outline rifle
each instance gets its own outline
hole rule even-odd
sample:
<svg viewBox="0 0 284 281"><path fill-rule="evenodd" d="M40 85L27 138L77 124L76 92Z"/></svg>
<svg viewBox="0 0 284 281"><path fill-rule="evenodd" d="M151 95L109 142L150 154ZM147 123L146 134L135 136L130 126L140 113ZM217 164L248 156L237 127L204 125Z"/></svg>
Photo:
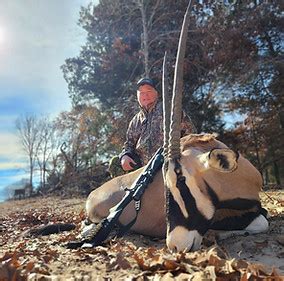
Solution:
<svg viewBox="0 0 284 281"><path fill-rule="evenodd" d="M135 218L129 223L125 227L124 225L121 232L120 230L119 236L121 236L127 232L135 223L141 206L140 200L144 192L153 179L156 174L161 168L164 162L164 158L162 153L164 149L159 148L151 159L145 167L143 171L129 189L126 189L126 193L120 202L116 205L110 209L110 213L106 218L102 219L100 223L88 230L86 235L82 237L81 241L72 241L67 244L67 248L73 249L79 247L95 247L99 245L104 241L105 241L117 223L120 216L125 208L131 201L135 201L135 206L136 214Z"/></svg>

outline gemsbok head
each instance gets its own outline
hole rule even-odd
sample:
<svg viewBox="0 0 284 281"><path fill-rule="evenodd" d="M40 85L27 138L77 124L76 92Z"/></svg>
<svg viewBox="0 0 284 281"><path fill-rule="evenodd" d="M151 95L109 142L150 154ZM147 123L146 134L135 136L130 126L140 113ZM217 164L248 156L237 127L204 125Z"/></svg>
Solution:
<svg viewBox="0 0 284 281"><path fill-rule="evenodd" d="M224 144L216 140L214 135L210 134L191 135L180 140L180 128L182 109L183 75L183 71L190 12L193 1L190 0L184 19L180 35L178 50L176 59L171 109L169 113L169 101L166 68L166 53L164 58L163 71L164 128L164 145L165 161L163 169L164 184L166 189L167 243L168 248L175 251L187 251L199 249L204 234L209 228L229 230L236 229L244 229L252 222L251 228L258 230L267 230L267 221L261 214L262 210L258 199L250 193L247 186L242 186L243 179L239 178L240 186L237 191L231 183L232 190L230 190L230 182L238 179L234 174L238 167L239 154L231 150ZM261 178L258 172L251 175L246 175L242 172L242 177L257 176L250 181L259 182L260 187ZM242 157L241 165L247 165L251 169L251 164Z"/></svg>

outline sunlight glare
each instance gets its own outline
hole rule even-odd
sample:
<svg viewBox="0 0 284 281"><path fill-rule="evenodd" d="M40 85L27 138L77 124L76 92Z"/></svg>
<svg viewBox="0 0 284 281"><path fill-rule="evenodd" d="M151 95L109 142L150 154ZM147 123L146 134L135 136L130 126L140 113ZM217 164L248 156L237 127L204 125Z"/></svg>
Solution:
<svg viewBox="0 0 284 281"><path fill-rule="evenodd" d="M0 25L0 45L2 45L4 43L5 39L5 34L4 30Z"/></svg>

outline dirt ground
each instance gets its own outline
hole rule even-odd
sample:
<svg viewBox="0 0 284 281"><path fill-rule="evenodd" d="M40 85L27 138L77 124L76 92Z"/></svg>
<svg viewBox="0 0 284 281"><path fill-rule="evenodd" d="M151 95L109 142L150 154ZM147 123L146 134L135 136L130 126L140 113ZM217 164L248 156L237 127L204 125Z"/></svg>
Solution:
<svg viewBox="0 0 284 281"><path fill-rule="evenodd" d="M159 240L135 234L129 234L123 238L110 240L103 245L92 249L82 249L70 250L64 247L67 242L74 239L80 233L80 223L84 218L84 199L63 199L56 197L37 198L0 203L0 281L5 280L115 280L246 280L284 280L284 191L274 191L261 194L263 206L269 210L270 229L267 233L251 236L234 236L218 242L218 234L210 231L204 238L202 249L193 253L182 253L172 254L165 248L165 240ZM28 236L29 230L48 223L72 223L76 225L76 230L43 236L39 235Z"/></svg>

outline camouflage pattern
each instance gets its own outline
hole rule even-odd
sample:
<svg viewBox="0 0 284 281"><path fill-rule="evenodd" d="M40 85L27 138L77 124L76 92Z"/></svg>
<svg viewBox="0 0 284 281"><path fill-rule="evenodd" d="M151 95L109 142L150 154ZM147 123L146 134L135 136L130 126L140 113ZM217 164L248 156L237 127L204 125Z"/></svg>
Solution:
<svg viewBox="0 0 284 281"><path fill-rule="evenodd" d="M159 102L148 112L142 108L133 118L130 123L127 132L126 136L126 140L122 153L120 154L120 158L125 155L129 156L136 161L133 157L137 158L137 154L141 160L143 165L147 163L151 158L158 148L163 145L163 109L162 102ZM196 129L190 118L187 115L183 114L183 119L181 125L181 136L183 136L192 133L196 133Z"/></svg>

